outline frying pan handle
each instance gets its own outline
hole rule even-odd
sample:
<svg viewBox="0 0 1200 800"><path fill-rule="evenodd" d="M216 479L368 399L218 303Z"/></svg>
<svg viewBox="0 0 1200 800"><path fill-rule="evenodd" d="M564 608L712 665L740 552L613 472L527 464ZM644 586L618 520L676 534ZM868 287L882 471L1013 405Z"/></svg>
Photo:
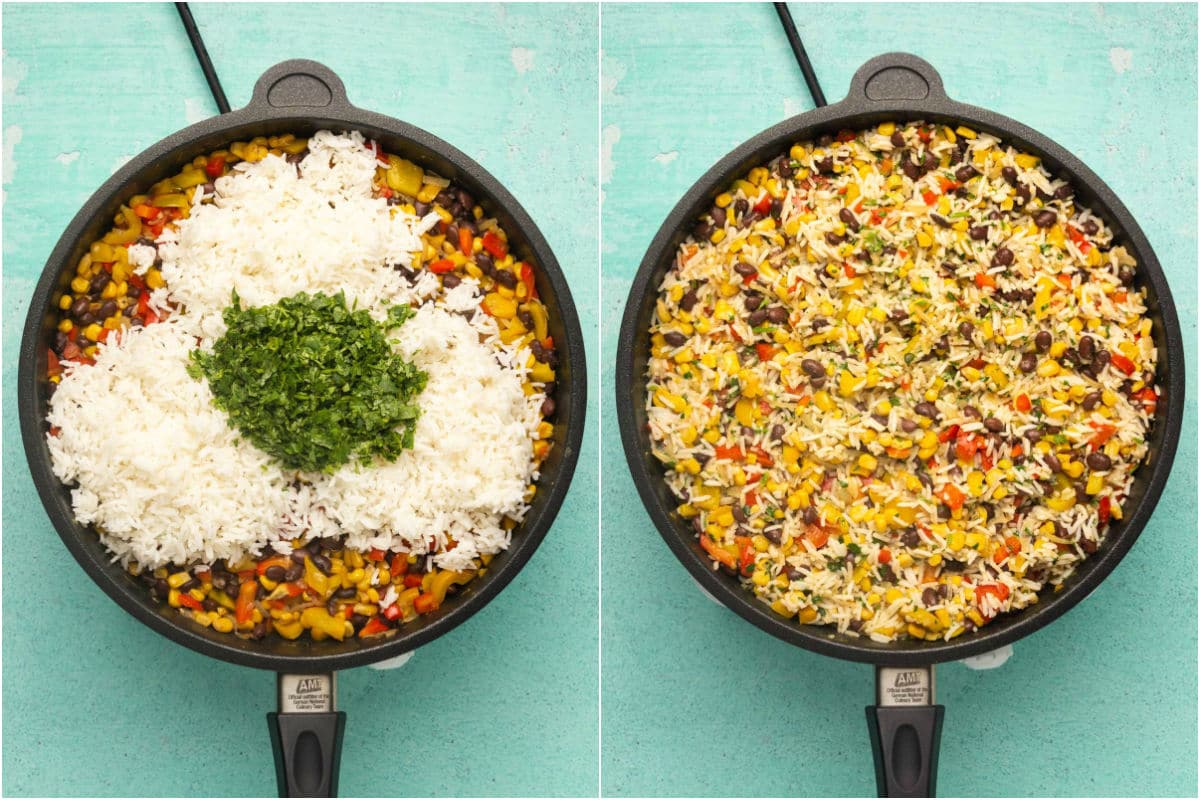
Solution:
<svg viewBox="0 0 1200 800"><path fill-rule="evenodd" d="M329 110L352 108L348 100L343 82L331 69L315 61L300 59L295 59L279 63L267 70L256 82L251 101L246 108L266 112L293 109Z"/></svg>
<svg viewBox="0 0 1200 800"><path fill-rule="evenodd" d="M934 797L936 792L936 774L944 705L904 707L868 706L866 710L876 768L877 791L879 797Z"/></svg>
<svg viewBox="0 0 1200 800"><path fill-rule="evenodd" d="M934 672L932 667L904 668L879 666L876 670L877 704L865 708L875 764L878 797L934 797L936 790L936 775L944 706L934 704Z"/></svg>
<svg viewBox="0 0 1200 800"><path fill-rule="evenodd" d="M895 52L881 55L870 60L857 70L851 81L846 102L858 105L905 100L946 99L946 95L940 75L928 62L911 54Z"/></svg>
<svg viewBox="0 0 1200 800"><path fill-rule="evenodd" d="M332 672L318 675L279 675L279 697L280 711L268 713L267 717L275 761L279 797L335 797L337 793L341 750L346 718L346 713L334 711L335 682Z"/></svg>

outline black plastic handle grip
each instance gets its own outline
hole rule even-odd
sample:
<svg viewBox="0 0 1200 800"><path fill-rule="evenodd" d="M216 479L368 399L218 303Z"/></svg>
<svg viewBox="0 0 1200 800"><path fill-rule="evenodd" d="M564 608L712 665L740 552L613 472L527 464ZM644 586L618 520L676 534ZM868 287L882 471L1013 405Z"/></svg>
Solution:
<svg viewBox="0 0 1200 800"><path fill-rule="evenodd" d="M940 705L920 705L916 706L867 706L866 711L875 763L878 797L934 797L936 792L936 774L944 707Z"/></svg>
<svg viewBox="0 0 1200 800"><path fill-rule="evenodd" d="M275 759L279 797L336 797L342 742L346 719L346 712L304 713L284 713L270 712L267 716Z"/></svg>
<svg viewBox="0 0 1200 800"><path fill-rule="evenodd" d="M301 108L324 109L351 107L346 94L344 83L332 70L318 62L302 59L293 59L276 64L265 72L257 81L248 108L255 107L270 110Z"/></svg>
<svg viewBox="0 0 1200 800"><path fill-rule="evenodd" d="M907 53L894 52L881 55L870 60L857 70L851 81L846 100L855 101L887 102L901 100L946 99L946 95L940 75L927 61Z"/></svg>

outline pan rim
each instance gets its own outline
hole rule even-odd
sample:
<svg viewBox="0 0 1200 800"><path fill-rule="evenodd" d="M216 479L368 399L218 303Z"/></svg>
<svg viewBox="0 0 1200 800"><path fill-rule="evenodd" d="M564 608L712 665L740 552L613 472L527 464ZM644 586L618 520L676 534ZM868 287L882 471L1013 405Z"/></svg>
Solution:
<svg viewBox="0 0 1200 800"><path fill-rule="evenodd" d="M739 616L779 639L821 654L855 662L913 666L957 660L996 649L1024 637L1053 622L1088 596L1115 568L1135 542L1151 516L1169 477L1182 425L1186 378L1182 335L1172 296L1161 265L1135 218L1103 180L1074 155L1047 136L1007 116L933 93L928 99L861 102L851 98L789 118L754 135L722 157L685 192L656 232L630 285L618 338L615 388L618 420L626 463L643 504L661 538L700 586ZM644 395L645 379L634 371L640 312L647 296L657 293L651 280L674 251L673 240L691 224L698 202L715 195L732 176L764 152L782 152L790 142L841 128L858 129L869 123L866 119L951 120L989 132L1042 157L1096 197L1108 218L1118 221L1138 259L1142 281L1152 286L1167 348L1160 361L1160 374L1167 374L1160 409L1165 410L1162 445L1150 462L1140 465L1136 479L1147 486L1139 504L1127 514L1118 536L1106 538L1106 547L1093 556L1087 573L1046 601L1009 617L1004 623L952 641L888 644L850 641L825 627L799 625L774 614L766 605L731 580L715 572L693 544L695 535L683 529L672 509L663 508L653 487L663 479L647 465L648 437L636 426L635 405ZM866 62L850 85L853 92L859 76L882 65L919 63L936 76L929 64L908 54L886 54Z"/></svg>

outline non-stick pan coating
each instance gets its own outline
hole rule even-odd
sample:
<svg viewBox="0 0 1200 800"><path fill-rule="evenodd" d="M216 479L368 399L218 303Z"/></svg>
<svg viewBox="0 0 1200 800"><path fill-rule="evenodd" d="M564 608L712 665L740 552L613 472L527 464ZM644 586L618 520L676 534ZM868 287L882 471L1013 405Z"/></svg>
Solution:
<svg viewBox="0 0 1200 800"><path fill-rule="evenodd" d="M995 649L1043 627L1083 599L1111 572L1145 527L1169 475L1182 421L1185 379L1182 337L1173 301L1158 259L1131 214L1099 177L1061 146L1026 126L1001 115L947 99L939 76L928 63L912 55L893 53L870 60L855 74L845 101L796 116L757 135L720 160L682 197L654 238L630 289L619 337L616 382L618 416L626 459L645 507L669 547L703 587L736 613L769 633L806 649L849 660L898 665L918 665L959 659ZM947 642L898 641L886 644L839 634L830 628L798 624L778 616L731 577L713 570L690 527L674 511L676 503L665 483L661 466L653 456L644 405L650 325L659 284L698 218L733 179L785 151L794 142L844 130L859 130L889 120L901 122L919 120L957 125L964 124L1042 158L1050 172L1070 180L1079 201L1102 216L1138 262L1138 285L1146 287L1148 312L1159 356L1158 377L1162 391L1150 437L1147 461L1139 468L1121 521L1113 521L1101 548L1082 563L1060 592L1043 592L1038 604L1016 613L1000 616L978 631Z"/></svg>
<svg viewBox="0 0 1200 800"><path fill-rule="evenodd" d="M527 562L550 527L568 489L582 437L586 382L582 334L568 287L550 247L521 206L490 174L460 151L419 128L349 105L341 80L323 65L308 61L288 61L271 68L260 78L248 107L191 126L159 142L128 163L97 190L72 221L52 253L32 298L20 350L18 398L22 436L36 487L56 530L85 571L120 605L151 628L188 647L234 663L279 671L313 671L342 669L386 659L418 647L462 623L498 593ZM74 522L68 489L53 475L45 439L48 392L46 352L52 341L58 297L66 290L75 265L93 241L105 232L120 205L200 155L239 140L286 133L309 135L321 129L355 130L380 141L385 150L411 160L463 186L506 229L513 254L536 265L538 291L550 314L550 331L559 350L554 446L542 467L538 490L526 519L513 533L512 546L493 560L486 574L470 583L436 611L404 626L392 637L319 642L271 637L256 642L218 633L188 620L174 609L152 602L145 587L114 563L94 532Z"/></svg>

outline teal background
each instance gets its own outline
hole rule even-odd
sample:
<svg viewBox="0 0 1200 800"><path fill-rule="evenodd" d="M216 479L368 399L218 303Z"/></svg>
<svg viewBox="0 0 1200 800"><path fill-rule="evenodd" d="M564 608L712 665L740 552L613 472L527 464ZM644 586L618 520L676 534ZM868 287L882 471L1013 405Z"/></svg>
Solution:
<svg viewBox="0 0 1200 800"><path fill-rule="evenodd" d="M3 604L4 795L274 795L275 784L264 714L274 707L274 675L218 662L175 645L129 617L95 587L61 545L33 491L17 431L15 359L29 294L57 237L87 198L125 158L216 110L172 5L4 5L4 75ZM548 239L570 281L590 351L597 333L597 8L593 6L254 5L194 4L193 11L233 107L247 103L256 77L276 62L300 56L324 62L344 79L351 102L428 129L475 158L517 197ZM423 648L400 671L351 670L340 674L339 706L348 713L340 787L344 795L595 795L597 782L597 516L596 389L592 382L588 428L572 490L554 528L529 564L494 602L456 630Z"/></svg>
<svg viewBox="0 0 1200 800"><path fill-rule="evenodd" d="M1140 222L1172 282L1187 349L1189 400L1173 475L1152 519L1135 548L1093 596L1048 628L1019 642L1005 666L983 673L955 663L938 668L938 700L946 705L938 789L941 795L1125 796L1197 794L1196 445L1196 7L1192 5L872 5L792 3L791 8L828 99L844 98L853 71L872 56L901 49L924 57L940 71L950 96L1019 119L1070 149L1109 183ZM602 6L602 220L604 269L601 352L603 396L603 791L611 796L782 796L873 795L875 789L863 709L874 694L871 668L818 656L776 640L705 598L657 535L627 475L612 404L612 371L618 324L632 277L657 227L689 187L720 157L752 135L812 105L771 5L607 5Z"/></svg>

